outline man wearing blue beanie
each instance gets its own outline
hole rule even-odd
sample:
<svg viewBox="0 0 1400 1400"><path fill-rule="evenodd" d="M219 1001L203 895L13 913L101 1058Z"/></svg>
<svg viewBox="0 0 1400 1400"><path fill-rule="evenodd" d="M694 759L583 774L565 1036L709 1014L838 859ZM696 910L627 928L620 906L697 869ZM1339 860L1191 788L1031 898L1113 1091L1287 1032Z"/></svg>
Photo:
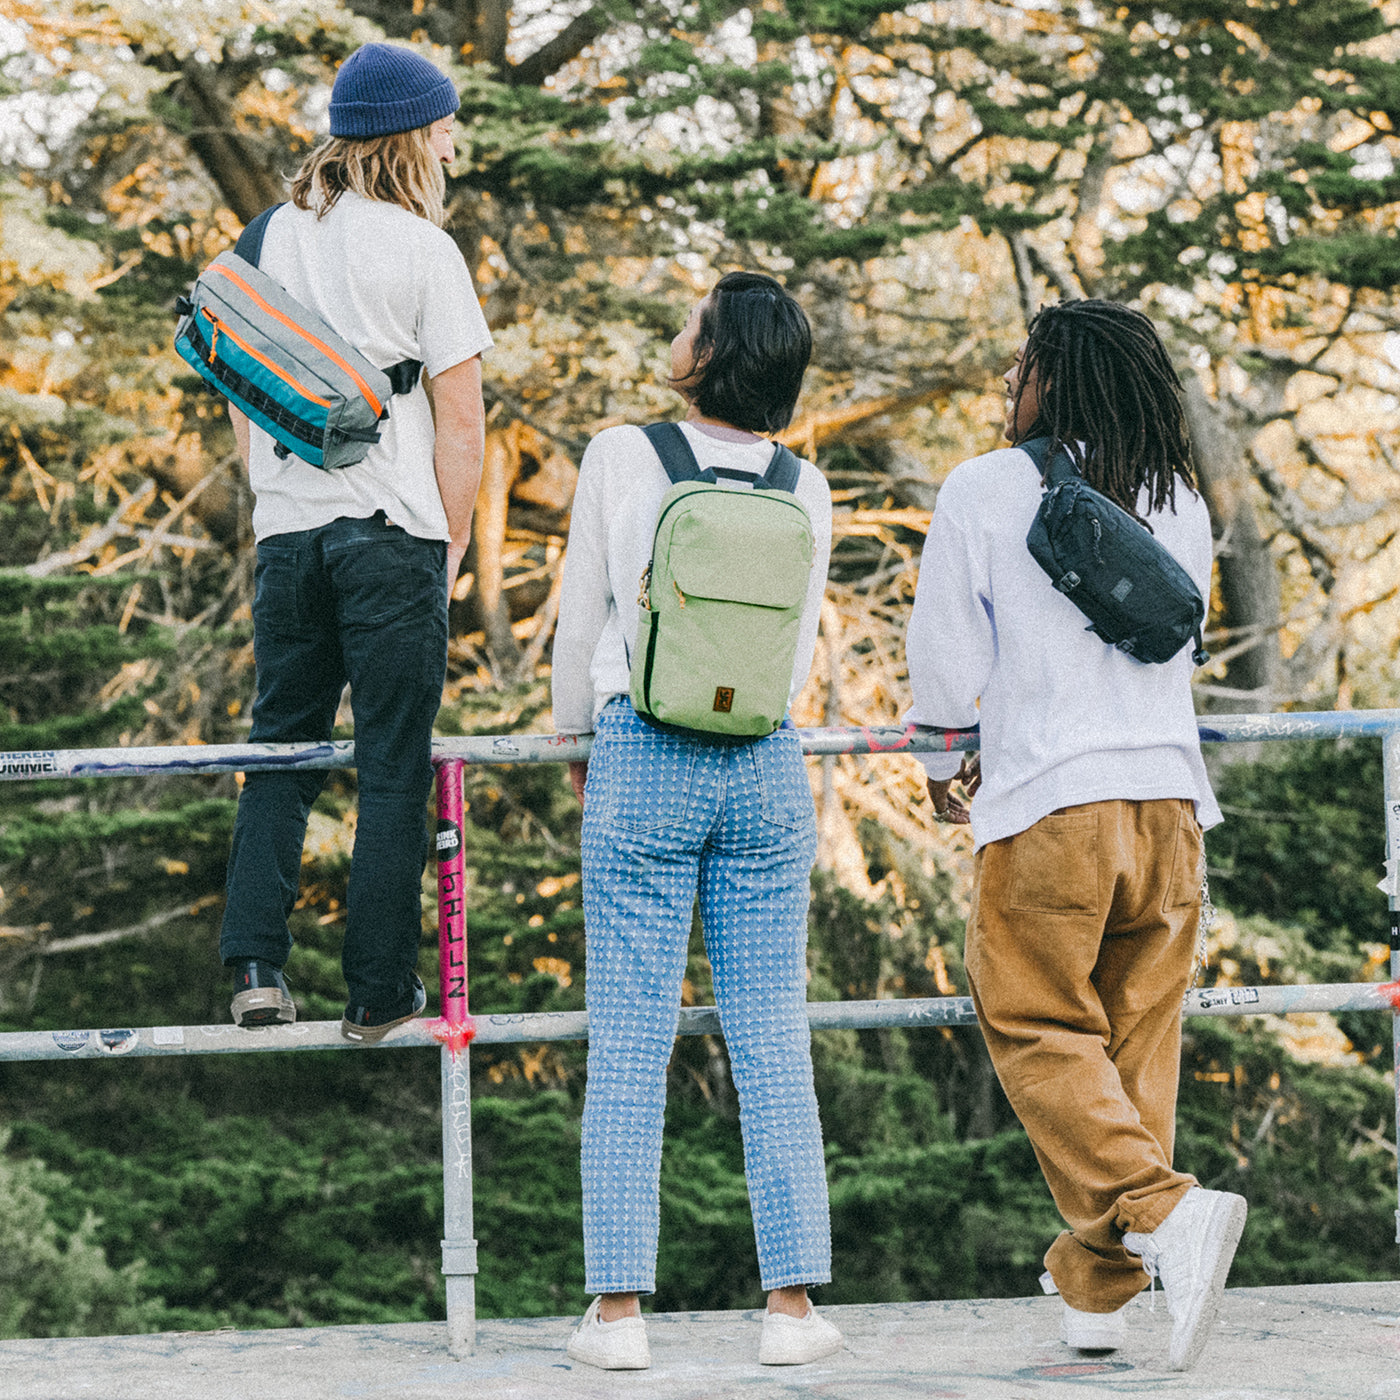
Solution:
<svg viewBox="0 0 1400 1400"><path fill-rule="evenodd" d="M253 614L257 687L251 737L255 743L329 740L347 681L353 717L359 804L342 952L348 999L341 1031L349 1040L372 1041L424 1010L427 997L416 971L421 925L420 885L427 852L426 804L431 781L430 742L446 674L447 598L468 542L485 446L480 355L492 342L461 251L441 226L457 93L447 75L411 49L371 42L349 56L338 71L330 106L330 137L309 154L293 181L291 197L266 223L259 266L373 363L401 374L376 442L361 462L328 471L276 453L274 439L232 407L229 413L255 496L253 525L258 551ZM219 954L234 975L233 1020L242 1027L291 1022L297 1013L282 970L293 947L287 920L296 903L307 820L324 773L249 772L239 797Z"/></svg>

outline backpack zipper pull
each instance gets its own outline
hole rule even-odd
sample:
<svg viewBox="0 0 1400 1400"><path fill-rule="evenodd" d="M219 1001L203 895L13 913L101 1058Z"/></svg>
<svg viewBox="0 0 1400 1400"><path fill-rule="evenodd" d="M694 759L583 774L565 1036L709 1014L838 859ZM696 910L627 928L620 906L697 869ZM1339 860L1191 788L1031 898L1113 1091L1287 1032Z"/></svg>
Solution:
<svg viewBox="0 0 1400 1400"><path fill-rule="evenodd" d="M677 581L673 578L673 586L677 594L679 601L679 605L681 609L685 608L687 601L686 597Z"/></svg>

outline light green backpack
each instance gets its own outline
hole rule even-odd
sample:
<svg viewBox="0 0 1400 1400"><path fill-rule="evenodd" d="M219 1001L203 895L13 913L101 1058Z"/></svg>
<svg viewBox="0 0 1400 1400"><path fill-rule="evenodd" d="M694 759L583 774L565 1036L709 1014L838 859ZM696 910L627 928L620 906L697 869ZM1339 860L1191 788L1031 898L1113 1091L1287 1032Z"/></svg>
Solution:
<svg viewBox="0 0 1400 1400"><path fill-rule="evenodd" d="M801 463L787 448L778 445L764 475L748 491L720 485L715 470L702 471L678 425L664 422L644 428L672 483L661 504L650 563L641 580L637 642L631 665L631 700L638 714L653 724L716 742L746 742L769 735L781 725L786 715L799 629L814 557L813 527L794 494Z"/></svg>

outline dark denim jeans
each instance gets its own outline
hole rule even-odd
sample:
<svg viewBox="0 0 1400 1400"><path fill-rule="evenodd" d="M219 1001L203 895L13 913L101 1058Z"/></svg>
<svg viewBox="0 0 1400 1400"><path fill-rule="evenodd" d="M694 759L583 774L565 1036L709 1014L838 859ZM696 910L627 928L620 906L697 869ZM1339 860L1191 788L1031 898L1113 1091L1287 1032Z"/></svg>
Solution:
<svg viewBox="0 0 1400 1400"><path fill-rule="evenodd" d="M367 519L339 519L319 529L277 535L258 544L253 618L257 688L251 738L255 743L329 739L343 686L350 682L358 785L358 818L349 887L343 966L351 1004L392 1009L408 992L417 959L421 922L420 885L427 852L426 802L431 784L430 739L445 679L447 634L446 543L419 539L388 523L381 513ZM284 965L292 945L287 919L297 897L308 814L325 781L325 772L249 772L240 798L232 844L220 952L225 963L247 957Z"/></svg>

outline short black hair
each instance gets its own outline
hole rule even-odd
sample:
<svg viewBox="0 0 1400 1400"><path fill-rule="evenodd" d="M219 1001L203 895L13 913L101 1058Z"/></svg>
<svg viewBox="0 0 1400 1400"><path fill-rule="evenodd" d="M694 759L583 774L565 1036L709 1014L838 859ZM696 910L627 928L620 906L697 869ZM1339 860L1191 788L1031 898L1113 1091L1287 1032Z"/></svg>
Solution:
<svg viewBox="0 0 1400 1400"><path fill-rule="evenodd" d="M758 273L732 272L721 278L710 294L698 325L690 374L674 382L705 416L758 434L778 432L790 424L812 350L811 326L800 305L776 279Z"/></svg>
<svg viewBox="0 0 1400 1400"><path fill-rule="evenodd" d="M1028 436L1050 436L1052 453L1063 445L1084 444L1087 456L1080 469L1089 484L1135 516L1139 491L1146 486L1150 511L1174 508L1176 480L1195 492L1196 484L1191 449L1180 399L1180 381L1153 322L1141 312L1117 302L1085 298L1043 307L1030 323L1022 363L1022 387L1034 369L1039 377L1039 415Z"/></svg>

